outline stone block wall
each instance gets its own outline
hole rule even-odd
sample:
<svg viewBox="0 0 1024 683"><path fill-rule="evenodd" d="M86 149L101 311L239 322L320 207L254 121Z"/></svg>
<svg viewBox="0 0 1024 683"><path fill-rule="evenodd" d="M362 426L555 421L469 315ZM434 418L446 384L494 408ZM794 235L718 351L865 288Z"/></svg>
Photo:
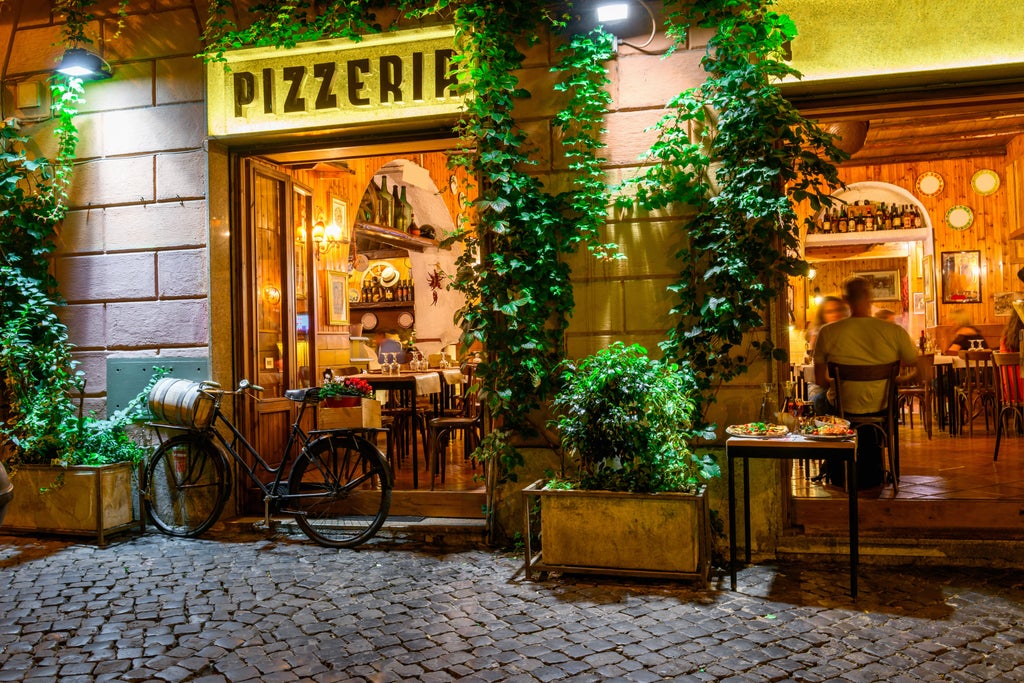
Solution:
<svg viewBox="0 0 1024 683"><path fill-rule="evenodd" d="M95 40L92 48L112 64L113 79L85 83L85 101L76 120L79 130L76 165L70 190L70 210L62 228L53 269L68 305L61 311L87 378L87 408L103 412L108 356L171 357L210 357L211 338L208 296L211 288L208 246L207 156L202 62L194 57L199 48L206 3L199 0L163 0L158 3L130 3L128 19L119 33L115 22L116 1L100 1L87 34ZM46 78L60 56L60 24L46 3L33 0L6 2L0 15L0 36L11 45L3 76L3 115L21 118L44 154L54 153ZM37 83L40 96L35 106L17 107L18 83Z"/></svg>

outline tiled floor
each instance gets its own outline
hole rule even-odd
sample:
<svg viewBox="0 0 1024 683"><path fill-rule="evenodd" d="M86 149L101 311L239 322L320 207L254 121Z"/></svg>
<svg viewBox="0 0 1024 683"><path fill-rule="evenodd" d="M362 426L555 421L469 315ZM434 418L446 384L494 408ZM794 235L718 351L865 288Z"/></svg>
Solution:
<svg viewBox="0 0 1024 683"><path fill-rule="evenodd" d="M987 430L980 418L974 429L974 436L950 436L947 432L934 430L931 441L918 421L913 428L903 424L900 429L901 479L896 499L995 500L1024 500L1024 436L1011 431L1002 437L998 461L993 461L995 438L994 425ZM810 481L800 462L794 462L792 474L793 496L798 497L847 497L842 489ZM894 498L891 486L861 491L861 498ZM817 464L812 462L810 476L817 474Z"/></svg>

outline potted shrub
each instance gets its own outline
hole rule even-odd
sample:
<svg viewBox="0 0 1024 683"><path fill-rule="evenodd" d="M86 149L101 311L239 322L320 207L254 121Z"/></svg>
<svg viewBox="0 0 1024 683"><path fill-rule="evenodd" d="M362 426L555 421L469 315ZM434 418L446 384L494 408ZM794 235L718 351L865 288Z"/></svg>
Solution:
<svg viewBox="0 0 1024 683"><path fill-rule="evenodd" d="M570 456L578 471L575 478L536 482L525 490L527 497L539 497L542 552L534 558L528 542L527 572L552 570L698 578L706 583L710 566L710 527L705 482L720 473L711 456L695 454L691 444L700 435L691 427L695 409L693 383L677 366L648 358L643 346L617 343L577 362L566 362L561 385L553 404L558 417L550 423L559 430L563 451ZM530 504L526 506L529 527Z"/></svg>
<svg viewBox="0 0 1024 683"><path fill-rule="evenodd" d="M362 399L372 397L373 389L366 381L355 377L339 377L324 384L320 389L320 396L326 408L358 406Z"/></svg>

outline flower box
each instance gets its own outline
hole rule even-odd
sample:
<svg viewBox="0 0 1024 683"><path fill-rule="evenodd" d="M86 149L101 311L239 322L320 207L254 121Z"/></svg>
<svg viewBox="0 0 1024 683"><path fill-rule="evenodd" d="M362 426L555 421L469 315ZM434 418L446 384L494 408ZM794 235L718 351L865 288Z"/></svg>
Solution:
<svg viewBox="0 0 1024 683"><path fill-rule="evenodd" d="M645 494L603 491L557 490L545 488L542 480L524 489L527 536L531 535L531 510L536 509L530 498L540 498L541 553L534 554L531 541L527 541L526 573L529 580L535 572L559 571L573 573L601 574L655 578L684 578L697 579L707 586L710 569L710 521L706 494L670 493Z"/></svg>
<svg viewBox="0 0 1024 683"><path fill-rule="evenodd" d="M336 408L329 408L321 406L318 409L318 429L322 430L337 429L366 428L380 428L382 424L381 417L381 405L379 401L372 399L361 399L360 405L354 407Z"/></svg>
<svg viewBox="0 0 1024 683"><path fill-rule="evenodd" d="M10 478L15 487L13 498L7 510L4 531L51 533L95 537L100 545L105 544L107 535L136 527L141 528L141 515L137 513L136 497L133 487L134 465L128 462L100 466L77 466L19 465Z"/></svg>

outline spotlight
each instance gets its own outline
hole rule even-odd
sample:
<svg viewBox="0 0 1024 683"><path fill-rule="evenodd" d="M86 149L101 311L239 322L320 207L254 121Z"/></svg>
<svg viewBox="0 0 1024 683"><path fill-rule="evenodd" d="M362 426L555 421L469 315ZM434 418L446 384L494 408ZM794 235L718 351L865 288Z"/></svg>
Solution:
<svg viewBox="0 0 1024 683"><path fill-rule="evenodd" d="M66 50L55 71L84 80L103 80L112 77L110 65L96 54L82 48L75 47Z"/></svg>

